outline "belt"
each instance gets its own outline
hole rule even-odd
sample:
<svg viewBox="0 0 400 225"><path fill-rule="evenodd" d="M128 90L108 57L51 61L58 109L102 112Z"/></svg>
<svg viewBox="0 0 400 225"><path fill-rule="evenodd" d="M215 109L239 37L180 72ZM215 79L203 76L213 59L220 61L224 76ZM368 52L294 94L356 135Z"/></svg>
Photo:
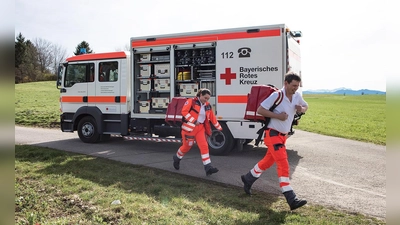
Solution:
<svg viewBox="0 0 400 225"><path fill-rule="evenodd" d="M269 128L266 130L270 132L269 133L270 137L277 136L285 136L287 135L276 130ZM267 133L266 131L264 137L265 137Z"/></svg>

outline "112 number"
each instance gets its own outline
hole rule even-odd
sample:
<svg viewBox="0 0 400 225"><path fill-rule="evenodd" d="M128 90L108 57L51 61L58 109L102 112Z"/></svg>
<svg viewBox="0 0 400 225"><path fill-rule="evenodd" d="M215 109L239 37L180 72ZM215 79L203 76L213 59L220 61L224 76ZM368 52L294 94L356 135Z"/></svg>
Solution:
<svg viewBox="0 0 400 225"><path fill-rule="evenodd" d="M221 55L223 59L228 58L234 58L233 55L235 53L231 52L222 52Z"/></svg>

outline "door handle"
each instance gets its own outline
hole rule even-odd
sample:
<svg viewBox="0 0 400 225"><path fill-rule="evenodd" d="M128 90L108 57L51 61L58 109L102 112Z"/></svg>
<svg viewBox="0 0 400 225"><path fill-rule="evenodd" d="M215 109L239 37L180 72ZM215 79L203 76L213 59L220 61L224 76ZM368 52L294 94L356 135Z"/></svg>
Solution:
<svg viewBox="0 0 400 225"><path fill-rule="evenodd" d="M64 88L61 88L60 91L60 93L66 93L68 91Z"/></svg>

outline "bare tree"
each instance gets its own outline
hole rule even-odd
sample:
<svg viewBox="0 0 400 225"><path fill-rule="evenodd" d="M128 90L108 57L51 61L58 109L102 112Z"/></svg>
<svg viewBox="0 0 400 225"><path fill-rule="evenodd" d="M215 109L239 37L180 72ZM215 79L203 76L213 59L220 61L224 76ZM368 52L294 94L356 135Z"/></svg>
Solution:
<svg viewBox="0 0 400 225"><path fill-rule="evenodd" d="M15 83L54 80L57 78L57 72L59 63L65 60L67 50L58 44L54 44L44 39L38 38L34 39L34 41L26 40L21 33L16 37L15 46Z"/></svg>
<svg viewBox="0 0 400 225"><path fill-rule="evenodd" d="M125 44L123 47L119 47L115 48L115 51L130 51L130 45L129 44Z"/></svg>
<svg viewBox="0 0 400 225"><path fill-rule="evenodd" d="M34 46L36 47L38 60L40 67L40 72L43 74L47 72L51 66L53 62L51 61L53 60L52 55L53 47L52 43L44 39L40 38L35 38L33 42Z"/></svg>
<svg viewBox="0 0 400 225"><path fill-rule="evenodd" d="M58 65L66 59L66 55L67 50L61 46L56 44L53 44L52 49L52 61L53 63L52 72L57 75Z"/></svg>

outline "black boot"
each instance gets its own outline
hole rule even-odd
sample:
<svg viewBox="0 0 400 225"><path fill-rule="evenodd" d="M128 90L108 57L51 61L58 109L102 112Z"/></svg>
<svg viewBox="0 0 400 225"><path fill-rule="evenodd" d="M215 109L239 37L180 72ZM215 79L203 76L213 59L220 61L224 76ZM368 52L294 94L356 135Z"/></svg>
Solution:
<svg viewBox="0 0 400 225"><path fill-rule="evenodd" d="M180 160L182 160L178 158L176 154L173 156L173 165L176 170L179 170L180 166Z"/></svg>
<svg viewBox="0 0 400 225"><path fill-rule="evenodd" d="M217 168L211 166L211 163L208 164L204 166L206 172L206 176L210 176L211 174L216 173L219 171Z"/></svg>
<svg viewBox="0 0 400 225"><path fill-rule="evenodd" d="M307 202L306 200L302 200L297 198L295 193L293 192L295 191L288 191L283 193L286 199L288 204L289 204L291 210L294 210L305 205Z"/></svg>
<svg viewBox="0 0 400 225"><path fill-rule="evenodd" d="M244 191L249 195L251 195L251 188L252 184L259 178L253 176L249 171L246 175L242 175L241 177L242 181L244 184Z"/></svg>

